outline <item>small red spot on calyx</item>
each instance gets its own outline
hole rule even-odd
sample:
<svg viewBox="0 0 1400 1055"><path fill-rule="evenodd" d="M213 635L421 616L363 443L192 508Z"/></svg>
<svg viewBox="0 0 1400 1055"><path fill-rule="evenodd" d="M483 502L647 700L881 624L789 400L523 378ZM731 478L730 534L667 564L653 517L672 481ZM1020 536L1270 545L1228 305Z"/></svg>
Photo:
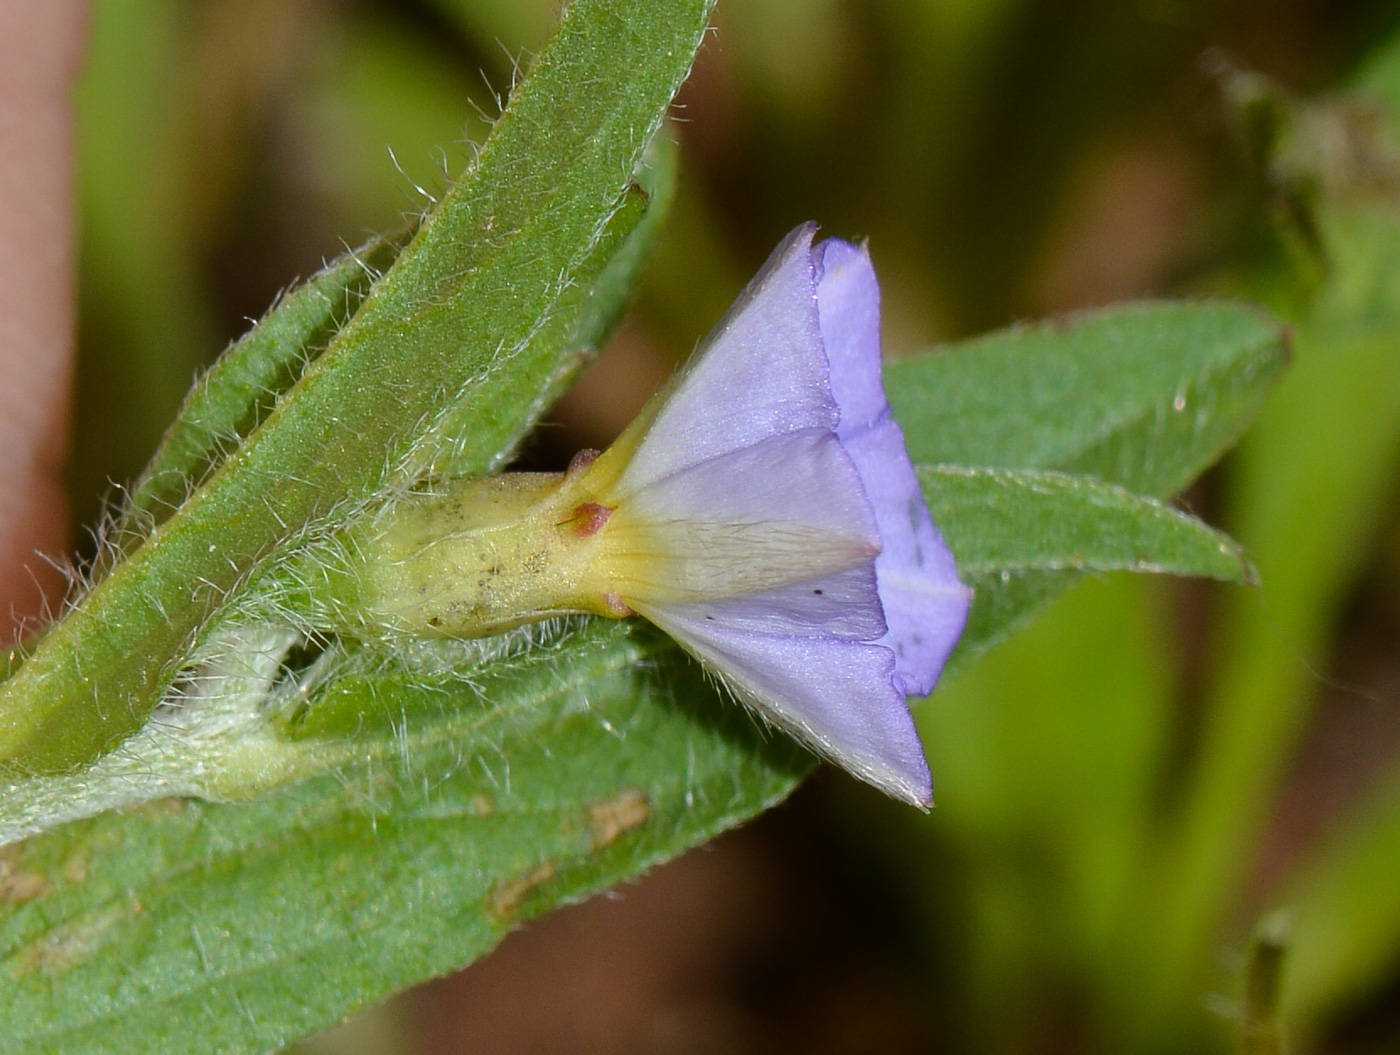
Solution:
<svg viewBox="0 0 1400 1055"><path fill-rule="evenodd" d="M582 503L574 509L568 519L562 522L559 526L580 537L588 537L597 533L608 521L613 509L597 503Z"/></svg>
<svg viewBox="0 0 1400 1055"><path fill-rule="evenodd" d="M600 451L596 449L584 449L577 452L572 458L566 471L566 478L573 477L587 470L600 455Z"/></svg>

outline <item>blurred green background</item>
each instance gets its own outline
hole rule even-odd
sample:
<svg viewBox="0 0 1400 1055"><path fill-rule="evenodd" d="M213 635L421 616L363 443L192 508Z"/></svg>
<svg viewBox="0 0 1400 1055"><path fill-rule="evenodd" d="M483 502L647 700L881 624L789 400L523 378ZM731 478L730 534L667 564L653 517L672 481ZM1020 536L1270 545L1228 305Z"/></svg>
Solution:
<svg viewBox="0 0 1400 1055"><path fill-rule="evenodd" d="M917 708L940 804L927 818L825 772L780 810L620 892L534 923L473 969L404 996L305 1046L323 1052L1271 1052L1274 1009L1294 1052L1400 1052L1400 146L1400 6L1367 0L721 0L715 28L667 132L681 143L680 191L629 321L527 452L527 464L557 466L580 446L605 444L714 321L784 231L812 217L830 234L869 239L884 287L886 352L893 356L1019 320L1138 296L1226 293L1264 301L1294 325L1296 364L1241 448L1182 501L1245 542L1263 574L1262 590L1123 578L1089 581L1058 601L1026 632L960 672ZM139 471L196 371L297 277L417 210L469 161L520 66L550 31L557 0L94 0L80 113L82 241L80 367L70 477L76 523L95 524L104 495ZM1268 971L1247 970L1260 929L1283 963L1277 1002Z"/></svg>

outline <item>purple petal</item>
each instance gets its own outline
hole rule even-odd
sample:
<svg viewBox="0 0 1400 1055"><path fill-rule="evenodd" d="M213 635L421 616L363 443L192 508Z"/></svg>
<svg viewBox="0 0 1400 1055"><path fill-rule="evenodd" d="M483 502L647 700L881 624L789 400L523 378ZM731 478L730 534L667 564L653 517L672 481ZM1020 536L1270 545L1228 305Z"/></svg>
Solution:
<svg viewBox="0 0 1400 1055"><path fill-rule="evenodd" d="M633 493L661 478L708 459L750 446L765 438L814 427L834 430L839 415L831 393L814 297L815 273L810 245L816 226L808 223L790 232L667 390L664 403L620 480L618 494Z"/></svg>
<svg viewBox="0 0 1400 1055"><path fill-rule="evenodd" d="M817 289L820 328L829 365L831 390L839 408L838 433L843 439L857 431L870 426L888 414L889 408L881 378L880 294L873 266L865 249L837 239L827 239L813 249L813 256L819 263L820 274Z"/></svg>
<svg viewBox="0 0 1400 1055"><path fill-rule="evenodd" d="M907 694L921 696L929 694L963 629L972 593L959 581L951 552L932 522L920 485L908 458L899 426L889 417L843 442L860 471L868 499L875 508L883 547L875 562L881 600L890 630L881 642L896 652L896 674Z"/></svg>
<svg viewBox="0 0 1400 1055"><path fill-rule="evenodd" d="M664 605L638 610L674 638L732 690L745 703L820 754L891 795L919 806L931 805L931 778L905 697L893 683L894 654L886 647L834 637L755 632L767 614L760 600L754 598L754 610L733 625L721 620L718 608L702 604Z"/></svg>
<svg viewBox="0 0 1400 1055"><path fill-rule="evenodd" d="M672 635L745 702L847 770L898 797L923 805L930 797L928 769L904 697L930 690L965 621L970 594L958 580L951 555L934 527L880 382L879 290L866 250L834 240L812 249L810 223L791 232L671 385L597 463L600 499L612 510L596 564L608 572L607 590Z"/></svg>
<svg viewBox="0 0 1400 1055"><path fill-rule="evenodd" d="M671 601L734 596L810 579L870 561L881 547L874 517L851 458L833 434L825 429L807 429L759 441L751 446L703 461L655 482L618 506L611 519L605 541L608 563L619 571L615 589L629 602L655 599Z"/></svg>
<svg viewBox="0 0 1400 1055"><path fill-rule="evenodd" d="M815 579L731 598L669 605L670 610L690 613L693 617L721 623L733 630L765 634L833 637L868 643L876 642L885 634L886 625L877 590L873 562L867 563Z"/></svg>
<svg viewBox="0 0 1400 1055"><path fill-rule="evenodd" d="M866 250L832 238L814 249L821 271L817 294L820 323L829 362L831 387L841 411L836 434L854 462L874 510L883 547L875 566L889 630L881 642L896 653L896 684L913 696L930 692L965 623L972 594L959 582L951 553L932 522L897 423L892 420L881 381L878 284Z"/></svg>

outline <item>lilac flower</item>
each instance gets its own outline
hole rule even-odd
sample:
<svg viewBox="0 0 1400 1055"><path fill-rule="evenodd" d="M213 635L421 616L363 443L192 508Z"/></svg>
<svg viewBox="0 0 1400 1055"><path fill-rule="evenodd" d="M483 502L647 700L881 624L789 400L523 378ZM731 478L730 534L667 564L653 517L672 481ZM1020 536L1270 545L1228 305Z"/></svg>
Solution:
<svg viewBox="0 0 1400 1055"><path fill-rule="evenodd" d="M932 521L880 382L879 290L866 249L833 239L812 248L815 225L807 224L789 234L681 373L589 471L599 504L611 510L594 567L606 571L610 595L665 630L751 708L850 772L897 797L923 806L931 802L930 774L904 697L928 694L963 627L970 598Z"/></svg>
<svg viewBox="0 0 1400 1055"><path fill-rule="evenodd" d="M923 806L931 802L930 775L905 697L930 691L964 625L970 597L930 516L880 382L879 291L866 250L834 239L812 247L815 224L789 233L690 361L605 453L580 455L566 474L500 476L464 482L448 493L399 503L349 550L364 557L352 607L377 632L479 636L566 611L619 618L638 613L662 628L749 707L849 772L896 797Z"/></svg>

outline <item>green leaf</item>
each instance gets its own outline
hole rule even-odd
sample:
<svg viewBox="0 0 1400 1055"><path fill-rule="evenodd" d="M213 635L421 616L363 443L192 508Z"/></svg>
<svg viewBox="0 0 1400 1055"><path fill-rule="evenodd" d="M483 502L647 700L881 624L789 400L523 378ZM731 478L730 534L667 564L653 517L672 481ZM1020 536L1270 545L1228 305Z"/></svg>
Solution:
<svg viewBox="0 0 1400 1055"><path fill-rule="evenodd" d="M439 480L499 468L513 453L516 444L530 431L540 414L560 396L598 352L619 320L674 195L677 159L675 145L659 137L651 145L633 187L587 261L578 280L562 294L557 307L532 338L530 347L513 366L539 387L533 401L525 409L517 402L502 402L494 386L480 386L451 408L434 429L438 442L426 445L410 464L412 471ZM495 435L495 449L487 461L474 449L472 440L488 429Z"/></svg>
<svg viewBox="0 0 1400 1055"><path fill-rule="evenodd" d="M180 1053L199 1051L263 1052L325 1027L402 986L455 968L489 949L515 924L558 903L601 890L720 832L783 797L812 762L787 736L765 736L741 708L723 705L677 648L644 625L576 620L549 631L520 631L506 641L432 644L395 660L352 664L317 690L318 701L366 720L345 733L318 732L274 749L343 761L323 775L247 803L163 802L74 824L11 849L0 862L0 1053Z"/></svg>
<svg viewBox="0 0 1400 1055"><path fill-rule="evenodd" d="M284 294L252 330L229 348L191 390L144 473L130 491L108 540L120 552L143 539L176 508L264 419L360 305L372 284L392 263L412 235L412 228L400 235L380 237L338 259L315 276ZM567 333L567 342L561 359L571 368L595 354L618 321L675 191L676 151L670 140L658 139L637 178L643 192L632 194L609 229L612 239L600 243L590 285L578 284L551 324ZM535 344L559 357L558 332L535 338ZM469 401L455 410L457 416L481 411ZM574 376L574 368L561 371L559 389ZM552 390L538 401L547 406L558 393ZM514 430L522 434L532 422L528 419Z"/></svg>
<svg viewBox="0 0 1400 1055"><path fill-rule="evenodd" d="M956 557L960 573L973 578L1025 571L1127 571L1206 577L1241 583L1253 582L1253 571L1239 547L1228 537L1181 511L1093 478L1055 472L939 466L918 468L918 474L931 509Z"/></svg>
<svg viewBox="0 0 1400 1055"><path fill-rule="evenodd" d="M137 730L186 662L201 633L261 564L286 553L292 542L327 526L445 460L457 472L489 468L539 406L540 393L571 360L566 327L551 327L605 261L602 251L626 225L640 218L624 204L642 152L686 72L709 13L710 0L688 0L657 18L638 0L589 0L574 5L502 116L474 166L431 214L355 314L232 457L37 645L33 654L0 690L0 761L22 772L60 771L88 760ZM466 431L439 431L453 406L470 401L494 412L473 417Z"/></svg>
<svg viewBox="0 0 1400 1055"><path fill-rule="evenodd" d="M961 579L974 589L974 605L957 654L961 663L1003 637L1082 571L1130 571L1206 577L1241 583L1253 583L1253 569L1235 542L1187 514L1093 478L1055 472L939 466L917 469L932 514L954 554Z"/></svg>
<svg viewBox="0 0 1400 1055"><path fill-rule="evenodd" d="M904 430L911 457L916 463L1051 469L1096 476L1135 492L1165 499L1181 489L1221 455L1243 431L1287 358L1285 334L1279 323L1257 309L1229 303L1151 303L1090 312L995 333L888 366L886 374L892 407Z"/></svg>
<svg viewBox="0 0 1400 1055"><path fill-rule="evenodd" d="M1084 313L1034 325L1012 328L886 366L886 387L914 462L1016 469L1046 469L1092 476L1152 498L1167 499L1211 465L1245 428L1289 357L1285 328L1257 308L1220 302L1140 304ZM958 655L959 662L998 641L1079 577L1078 569L1034 567L982 578ZM959 533L959 526L937 511L934 519L945 532Z"/></svg>

